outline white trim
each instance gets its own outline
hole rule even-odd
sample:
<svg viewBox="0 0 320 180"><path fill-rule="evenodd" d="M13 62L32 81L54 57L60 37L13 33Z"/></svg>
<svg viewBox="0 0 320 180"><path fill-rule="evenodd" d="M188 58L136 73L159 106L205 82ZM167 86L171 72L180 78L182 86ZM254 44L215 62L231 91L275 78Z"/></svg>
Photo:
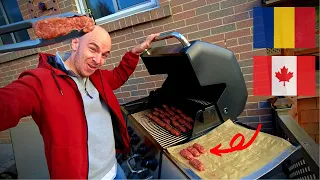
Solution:
<svg viewBox="0 0 320 180"><path fill-rule="evenodd" d="M97 25L99 25L107 23L120 19L136 14L141 13L147 11L151 11L149 10L155 9L159 7L159 0L151 0L150 2L138 5L131 8L126 9L115 13L104 17L99 18L95 20ZM81 13L85 13L86 6L84 5L85 1L84 3L85 0L75 0L78 1L80 10Z"/></svg>
<svg viewBox="0 0 320 180"><path fill-rule="evenodd" d="M76 0L77 8L78 8L78 12L81 14L86 14L85 11L85 7L84 2L85 4L84 0Z"/></svg>
<svg viewBox="0 0 320 180"><path fill-rule="evenodd" d="M78 0L75 1L77 9L77 13L82 14L81 11L80 5Z"/></svg>
<svg viewBox="0 0 320 180"><path fill-rule="evenodd" d="M115 12L115 13L119 12L119 8L117 2L117 0L112 0Z"/></svg>

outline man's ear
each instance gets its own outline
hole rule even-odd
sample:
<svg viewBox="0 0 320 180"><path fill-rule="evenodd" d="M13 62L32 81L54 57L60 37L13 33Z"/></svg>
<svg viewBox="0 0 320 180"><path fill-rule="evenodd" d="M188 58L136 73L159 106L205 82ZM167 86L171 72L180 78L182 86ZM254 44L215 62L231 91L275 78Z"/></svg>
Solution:
<svg viewBox="0 0 320 180"><path fill-rule="evenodd" d="M79 38L75 38L73 39L72 40L72 51L76 51L78 49L79 43Z"/></svg>

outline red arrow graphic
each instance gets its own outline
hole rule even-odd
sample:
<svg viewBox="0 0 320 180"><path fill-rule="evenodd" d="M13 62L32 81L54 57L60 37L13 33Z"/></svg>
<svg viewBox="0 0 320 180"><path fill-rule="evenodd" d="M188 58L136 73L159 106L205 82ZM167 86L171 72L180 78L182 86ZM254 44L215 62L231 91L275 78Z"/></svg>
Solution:
<svg viewBox="0 0 320 180"><path fill-rule="evenodd" d="M221 153L228 153L245 149L247 148L253 143L257 136L260 131L262 124L259 124L257 129L256 131L248 143L244 145L245 139L244 135L240 133L238 133L234 136L230 142L230 148L228 149L220 149L221 145L221 143L219 144L215 147L211 149L210 148L210 153L214 154L218 156L221 156ZM239 137L241 138L240 142L236 145L234 145L234 143Z"/></svg>

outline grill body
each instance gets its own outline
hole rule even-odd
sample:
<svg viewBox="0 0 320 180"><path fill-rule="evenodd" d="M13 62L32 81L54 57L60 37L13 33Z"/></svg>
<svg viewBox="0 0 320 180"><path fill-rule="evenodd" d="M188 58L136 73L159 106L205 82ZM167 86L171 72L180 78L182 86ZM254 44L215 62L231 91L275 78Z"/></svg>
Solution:
<svg viewBox="0 0 320 180"><path fill-rule="evenodd" d="M193 42L160 47L153 47L141 55L141 57L150 75L163 74L168 75L161 88L151 91L148 97L143 98L133 101L122 106L122 110L128 125L133 131L131 138L135 140L131 145L132 149L132 154L138 154L141 144L148 146L149 152L139 155L135 163L147 156L153 156L159 163L157 169L151 172L153 178L172 178L183 179L193 177L192 172L186 174L167 156L166 149L175 145L187 142L193 139L201 136L219 125L228 119L235 120L241 114L244 109L248 94L243 76L234 54L230 51L218 46L208 43L200 41L191 41ZM178 136L173 135L163 127L161 127L149 118L145 116L156 108L162 108L164 104L171 108L172 106L183 111L188 116L192 118L192 129ZM139 144L136 141L137 134L140 138ZM129 162L130 170L132 173L132 168Z"/></svg>

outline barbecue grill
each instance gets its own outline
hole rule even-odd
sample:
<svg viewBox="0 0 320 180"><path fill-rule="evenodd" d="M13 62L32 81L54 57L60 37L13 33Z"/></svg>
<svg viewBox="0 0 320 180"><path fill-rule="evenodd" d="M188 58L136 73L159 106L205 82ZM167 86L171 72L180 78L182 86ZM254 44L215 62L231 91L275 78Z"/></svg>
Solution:
<svg viewBox="0 0 320 180"><path fill-rule="evenodd" d="M150 92L149 96L128 103L121 106L122 110L127 122L129 133L131 137L132 157L122 157L118 159L121 163L123 160L124 167L128 166L128 177L144 179L156 178L163 179L173 179L200 178L194 172L185 169L168 155L166 149L176 145L182 144L202 136L220 125L226 121L230 120L247 128L251 128L237 121L237 117L241 114L245 106L248 94L244 79L241 70L233 53L228 50L210 43L199 41L188 42L184 36L177 32L162 33L155 41L159 41L170 38L176 38L181 43L168 46L156 47L146 50L141 57L150 75L163 74L168 74L162 86L162 87ZM192 130L182 133L177 137L146 116L157 108L163 108L164 105L182 110L185 114L193 119ZM270 174L279 173L274 171L270 172L265 172L265 177L271 177ZM287 157L280 157L279 162L281 162ZM146 159L149 159L149 166ZM148 168L153 170L148 172Z"/></svg>
<svg viewBox="0 0 320 180"><path fill-rule="evenodd" d="M243 76L234 54L230 51L215 45L209 43L198 41L194 41L190 43L179 33L175 32L171 33L165 33L159 36L157 41L173 37L179 39L182 43L164 47L151 48L141 55L141 57L150 75L163 74L169 74L161 88L151 92L146 101L138 101L139 105L135 102L126 104L125 108L143 128L148 131L162 148L166 148L189 139L198 137L229 119L235 119L241 114L244 109L248 95ZM150 109L157 107L164 105L173 106L180 109L193 119L195 120L192 130L177 137L171 134L167 131L148 119L146 116ZM219 78L215 77L219 74Z"/></svg>
<svg viewBox="0 0 320 180"><path fill-rule="evenodd" d="M126 104L122 106L130 131L135 130L133 142L137 136L142 137L151 141L152 146L161 153L167 148L190 140L201 136L219 125L229 119L235 120L241 114L244 109L248 95L243 76L241 70L233 53L228 50L207 42L197 41L188 42L184 36L177 32L161 33L155 41L159 41L170 38L176 38L181 43L163 47L156 47L146 50L141 57L150 75L163 74L168 75L161 88L151 92L149 96ZM194 120L192 124L192 129L178 136L173 135L168 131L155 123L146 116L149 113L156 107L161 108L163 105L172 106L183 111L188 116ZM160 170L157 175L151 177L160 178ZM142 153L132 156L141 158ZM128 162L131 172L136 173ZM158 160L162 165L162 154ZM138 148L139 144L137 142L132 145ZM127 162L134 160L131 156ZM143 142L143 140L135 140ZM142 143L143 147L146 144Z"/></svg>

